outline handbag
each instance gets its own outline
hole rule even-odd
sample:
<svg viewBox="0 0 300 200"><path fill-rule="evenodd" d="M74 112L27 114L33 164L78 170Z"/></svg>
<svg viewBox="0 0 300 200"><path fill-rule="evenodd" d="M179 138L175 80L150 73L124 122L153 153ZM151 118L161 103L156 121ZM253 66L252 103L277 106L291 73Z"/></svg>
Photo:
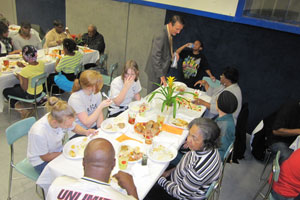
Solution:
<svg viewBox="0 0 300 200"><path fill-rule="evenodd" d="M60 72L59 74L54 76L54 81L57 86L61 89L67 92L71 92L72 90L73 85L73 81L68 80L65 75L64 75Z"/></svg>

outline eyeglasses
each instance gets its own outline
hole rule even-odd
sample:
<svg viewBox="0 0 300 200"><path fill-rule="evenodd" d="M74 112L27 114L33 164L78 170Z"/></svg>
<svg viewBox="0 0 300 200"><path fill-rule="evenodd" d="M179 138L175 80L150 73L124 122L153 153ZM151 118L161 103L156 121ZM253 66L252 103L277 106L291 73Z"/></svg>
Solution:
<svg viewBox="0 0 300 200"><path fill-rule="evenodd" d="M131 73L125 73L125 75L130 76L135 76L136 74L135 73L129 74Z"/></svg>

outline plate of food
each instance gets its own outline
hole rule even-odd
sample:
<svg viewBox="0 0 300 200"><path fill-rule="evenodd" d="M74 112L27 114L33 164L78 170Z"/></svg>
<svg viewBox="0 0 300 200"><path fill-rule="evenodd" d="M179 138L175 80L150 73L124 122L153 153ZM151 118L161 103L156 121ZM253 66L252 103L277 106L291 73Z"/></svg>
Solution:
<svg viewBox="0 0 300 200"><path fill-rule="evenodd" d="M149 122L140 122L136 124L135 124L134 128L135 132L144 136L147 131L151 131L156 137L161 131L161 129L159 123L156 122L152 120L147 121Z"/></svg>
<svg viewBox="0 0 300 200"><path fill-rule="evenodd" d="M77 137L69 141L64 145L63 150L63 154L66 158L71 159L79 159L83 158L84 154L85 147L86 147L90 140L89 141L88 137L82 136L84 137Z"/></svg>
<svg viewBox="0 0 300 200"><path fill-rule="evenodd" d="M156 142L148 151L148 155L151 160L156 162L163 163L172 161L177 155L177 150L169 144L157 143Z"/></svg>
<svg viewBox="0 0 300 200"><path fill-rule="evenodd" d="M184 107L191 110L198 111L198 112L202 110L201 105L197 105L193 103L194 99L193 100L186 98L185 99L181 98L182 99L176 98L177 102L179 102L180 106Z"/></svg>
<svg viewBox="0 0 300 200"><path fill-rule="evenodd" d="M144 151L143 144L140 143L136 141L130 140L128 140L121 143L120 144L118 152L118 156L120 157L125 156L123 157L128 157L128 163L135 163L141 161L142 157L144 153Z"/></svg>
<svg viewBox="0 0 300 200"><path fill-rule="evenodd" d="M116 118L109 118L105 120L101 123L101 129L106 132L113 133L121 131L126 131L128 127L128 125L125 120L120 120Z"/></svg>
<svg viewBox="0 0 300 200"><path fill-rule="evenodd" d="M171 116L168 118L167 123L172 126L174 126L180 128L187 129L189 122L193 121L192 120L192 118L181 114L177 114L176 117L177 118L174 118Z"/></svg>
<svg viewBox="0 0 300 200"><path fill-rule="evenodd" d="M6 58L11 59L20 59L23 57L19 54L10 54L12 55L7 55Z"/></svg>
<svg viewBox="0 0 300 200"><path fill-rule="evenodd" d="M172 83L174 84L175 90L175 91L179 92L183 92L187 89L187 85L185 83L181 82L174 81L176 82Z"/></svg>
<svg viewBox="0 0 300 200"><path fill-rule="evenodd" d="M134 112L139 113L143 113L150 110L151 108L151 107L150 103L149 103L145 101L133 101L135 102L131 102L129 105L129 109Z"/></svg>
<svg viewBox="0 0 300 200"><path fill-rule="evenodd" d="M7 67L3 66L1 68L1 72L4 74L8 73L12 73L16 71L18 68L17 66L11 66Z"/></svg>

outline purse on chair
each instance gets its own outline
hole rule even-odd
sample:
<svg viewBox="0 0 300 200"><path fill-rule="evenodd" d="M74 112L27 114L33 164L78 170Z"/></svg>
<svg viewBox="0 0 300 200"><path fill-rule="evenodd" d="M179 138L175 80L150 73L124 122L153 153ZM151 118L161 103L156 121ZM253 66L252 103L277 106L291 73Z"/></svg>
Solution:
<svg viewBox="0 0 300 200"><path fill-rule="evenodd" d="M54 81L57 86L61 89L67 92L71 92L72 90L73 85L73 81L68 80L66 76L61 73L60 73L54 77Z"/></svg>

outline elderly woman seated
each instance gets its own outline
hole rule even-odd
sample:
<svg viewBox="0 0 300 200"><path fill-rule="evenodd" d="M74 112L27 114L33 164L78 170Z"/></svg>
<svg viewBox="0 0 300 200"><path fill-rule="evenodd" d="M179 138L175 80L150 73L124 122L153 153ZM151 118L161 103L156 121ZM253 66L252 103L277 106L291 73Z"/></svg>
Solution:
<svg viewBox="0 0 300 200"><path fill-rule="evenodd" d="M157 183L148 194L145 199L205 199L205 195L209 187L212 182L218 180L221 174L221 165L222 167L220 156L218 152L220 130L217 125L213 120L205 118L197 118L189 123L189 134L187 140L187 145L191 151L187 152L176 167L166 171L163 174L159 179Z"/></svg>

